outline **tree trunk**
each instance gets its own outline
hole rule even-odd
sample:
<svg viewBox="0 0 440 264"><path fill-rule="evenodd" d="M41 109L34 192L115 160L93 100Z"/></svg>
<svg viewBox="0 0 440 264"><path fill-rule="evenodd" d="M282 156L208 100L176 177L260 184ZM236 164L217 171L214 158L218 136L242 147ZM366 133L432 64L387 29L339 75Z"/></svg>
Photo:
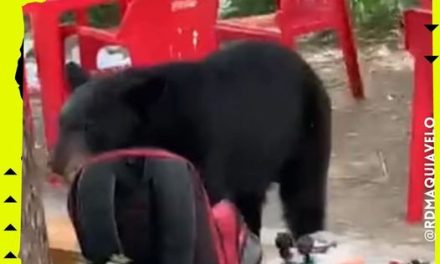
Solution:
<svg viewBox="0 0 440 264"><path fill-rule="evenodd" d="M31 129L32 117L24 114L23 153L23 160L22 158L23 168L22 197L22 223L21 246L20 255L23 264L50 264L49 250L46 225L43 205L41 197L41 187L43 179L42 174L34 160L34 137ZM24 113L28 112L26 108Z"/></svg>

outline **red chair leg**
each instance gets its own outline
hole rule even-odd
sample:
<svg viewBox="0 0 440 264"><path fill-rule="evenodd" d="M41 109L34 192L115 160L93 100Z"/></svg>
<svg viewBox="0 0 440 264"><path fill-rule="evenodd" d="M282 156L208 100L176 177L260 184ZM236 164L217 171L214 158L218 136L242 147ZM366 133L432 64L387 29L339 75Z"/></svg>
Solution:
<svg viewBox="0 0 440 264"><path fill-rule="evenodd" d="M351 39L348 34L341 33L339 37L344 58L345 66L347 71L348 79L351 91L354 97L359 99L364 98L364 93L363 88L362 81L359 68L359 64L357 60L357 52L353 42L349 39Z"/></svg>
<svg viewBox="0 0 440 264"><path fill-rule="evenodd" d="M411 125L412 129L411 133L410 154L410 171L408 187L407 217L407 222L412 223L417 223L421 221L423 217L424 195L425 190L424 181L425 177L424 164L426 162L425 155L430 154L424 152L424 142L425 132L429 132L432 130L424 126L425 118L432 117L432 65L427 62L421 55L415 61L414 87L412 103L412 116Z"/></svg>
<svg viewBox="0 0 440 264"><path fill-rule="evenodd" d="M96 66L96 54L94 58L93 56L94 46L92 41L90 41L81 36L79 36L78 40L78 44L80 48L80 52L79 52L81 64L87 69L94 69ZM88 17L87 10L83 9L85 10L80 10L75 12L76 24L82 26L86 26L89 24L88 21ZM95 58L95 60L92 59Z"/></svg>
<svg viewBox="0 0 440 264"><path fill-rule="evenodd" d="M62 44L62 40L59 36L61 35L58 19L39 13L31 17L33 25L39 25L34 28L34 46L38 68L38 72L40 79L41 87L42 107L44 119L44 126L47 148L51 150L56 141L58 133L58 116L63 104L64 100L67 96L64 77L64 50Z"/></svg>
<svg viewBox="0 0 440 264"><path fill-rule="evenodd" d="M340 44L343 52L344 60L351 90L352 93L355 98L360 99L364 98L364 93L362 80L358 60L358 56L355 43L355 40L351 26L351 22L349 10L344 0L340 0L340 19L337 27L337 32L339 39Z"/></svg>
<svg viewBox="0 0 440 264"><path fill-rule="evenodd" d="M353 44L351 33L349 33L345 30L342 30L346 32L339 32L339 37L344 59L345 64L348 77L349 81L350 88L353 96L358 99L364 98L364 94L362 81L358 62L357 57L357 52L354 43Z"/></svg>

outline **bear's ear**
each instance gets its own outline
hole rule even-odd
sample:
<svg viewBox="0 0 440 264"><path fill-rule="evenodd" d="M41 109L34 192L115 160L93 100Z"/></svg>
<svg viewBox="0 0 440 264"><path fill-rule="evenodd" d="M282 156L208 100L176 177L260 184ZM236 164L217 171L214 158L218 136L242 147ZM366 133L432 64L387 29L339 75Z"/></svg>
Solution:
<svg viewBox="0 0 440 264"><path fill-rule="evenodd" d="M65 68L68 82L70 86L71 91L73 91L78 87L85 83L90 79L90 75L81 66L74 62L68 62Z"/></svg>
<svg viewBox="0 0 440 264"><path fill-rule="evenodd" d="M158 76L151 76L142 79L144 80L135 80L131 79L130 86L124 91L123 96L123 100L132 108L139 113L144 114L148 111L151 106L158 102L161 98L166 89L167 83L166 77Z"/></svg>

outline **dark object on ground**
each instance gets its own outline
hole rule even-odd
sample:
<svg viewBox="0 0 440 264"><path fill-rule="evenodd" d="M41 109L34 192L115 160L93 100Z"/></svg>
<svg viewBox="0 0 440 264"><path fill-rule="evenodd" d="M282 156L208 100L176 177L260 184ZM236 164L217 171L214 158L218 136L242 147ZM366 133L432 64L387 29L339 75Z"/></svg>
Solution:
<svg viewBox="0 0 440 264"><path fill-rule="evenodd" d="M330 243L320 246L318 246L314 247L312 252L314 253L323 254L327 252L328 250L329 249L333 247L337 247L337 243L335 242L330 242Z"/></svg>
<svg viewBox="0 0 440 264"><path fill-rule="evenodd" d="M169 152L156 149L129 149L106 153L92 159L80 172L75 179L69 195L69 214L74 225L83 255L94 264L115 263L123 263L142 264L146 263L169 264L261 264L262 252L260 243L247 229L235 207L227 201L223 201L211 209L201 183L193 166L184 159Z"/></svg>
<svg viewBox="0 0 440 264"><path fill-rule="evenodd" d="M291 260L293 256L290 250L294 247L297 248L299 253L304 256L303 264L313 263L313 260L310 255L318 253L322 254L327 252L329 248L337 246L336 242L327 243L321 246L314 246L315 240L311 236L305 235L301 237L296 241L294 241L291 235L286 232L281 232L283 233L278 233L275 242L275 244L279 251L280 255L284 262L283 264L291 264L292 262Z"/></svg>
<svg viewBox="0 0 440 264"><path fill-rule="evenodd" d="M277 248L281 258L285 261L287 261L292 258L292 252L290 252L290 249L293 248L293 240L292 236L288 233L278 233L276 238L275 239L275 245Z"/></svg>
<svg viewBox="0 0 440 264"><path fill-rule="evenodd" d="M278 233L275 240L275 244L279 252L280 257L285 261L287 261L291 259L293 255L292 254L290 250L294 246L294 242L292 236L289 234L285 232L281 233Z"/></svg>
<svg viewBox="0 0 440 264"><path fill-rule="evenodd" d="M299 253L304 254L302 255L307 255L311 254L314 248L314 241L310 236L306 235L301 237L296 242Z"/></svg>
<svg viewBox="0 0 440 264"><path fill-rule="evenodd" d="M200 63L181 62L140 69L129 69L113 75L88 81L75 89L63 109L60 118L60 133L51 164L54 171L63 174L71 161L80 161L89 155L122 148L150 146L169 150L187 158L199 169L212 205L225 198L235 202L252 232L259 235L261 224L261 214L266 192L272 182L279 182L284 215L289 228L295 238L324 229L326 186L330 152L331 114L330 100L320 80L307 63L296 53L277 44L266 42L242 42L228 47L213 54Z"/></svg>
<svg viewBox="0 0 440 264"><path fill-rule="evenodd" d="M304 261L305 263L309 263L312 261L310 255L312 253L314 245L314 241L310 236L306 235L304 235L299 238L296 243L297 245L298 252L304 256Z"/></svg>
<svg viewBox="0 0 440 264"><path fill-rule="evenodd" d="M423 261L416 259L414 259L407 263L408 264L430 264L430 262L428 261ZM392 260L394 261L390 261L389 264L403 264L403 262L396 260Z"/></svg>
<svg viewBox="0 0 440 264"><path fill-rule="evenodd" d="M412 261L408 264L430 264L430 262L427 262L419 260L410 260Z"/></svg>

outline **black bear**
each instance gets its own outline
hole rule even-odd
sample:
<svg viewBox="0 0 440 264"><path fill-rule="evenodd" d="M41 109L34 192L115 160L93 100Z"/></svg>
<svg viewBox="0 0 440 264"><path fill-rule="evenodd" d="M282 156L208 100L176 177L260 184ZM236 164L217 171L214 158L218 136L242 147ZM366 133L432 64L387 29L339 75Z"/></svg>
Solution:
<svg viewBox="0 0 440 264"><path fill-rule="evenodd" d="M331 144L331 107L329 97L320 80L308 64L296 53L275 43L252 41L241 41L214 53L200 62L176 62L145 68L132 68L104 77L90 78L77 64L69 64L67 70L74 91L61 111L59 123L60 129L58 142L54 149L51 166L54 172L64 175L70 166L92 155L116 149L145 146L160 147L184 156L197 166L213 205L225 197L232 200L240 210L251 230L258 235L261 227L261 215L266 192L272 182L278 182L286 223L295 237L324 229L326 201L326 186Z"/></svg>

